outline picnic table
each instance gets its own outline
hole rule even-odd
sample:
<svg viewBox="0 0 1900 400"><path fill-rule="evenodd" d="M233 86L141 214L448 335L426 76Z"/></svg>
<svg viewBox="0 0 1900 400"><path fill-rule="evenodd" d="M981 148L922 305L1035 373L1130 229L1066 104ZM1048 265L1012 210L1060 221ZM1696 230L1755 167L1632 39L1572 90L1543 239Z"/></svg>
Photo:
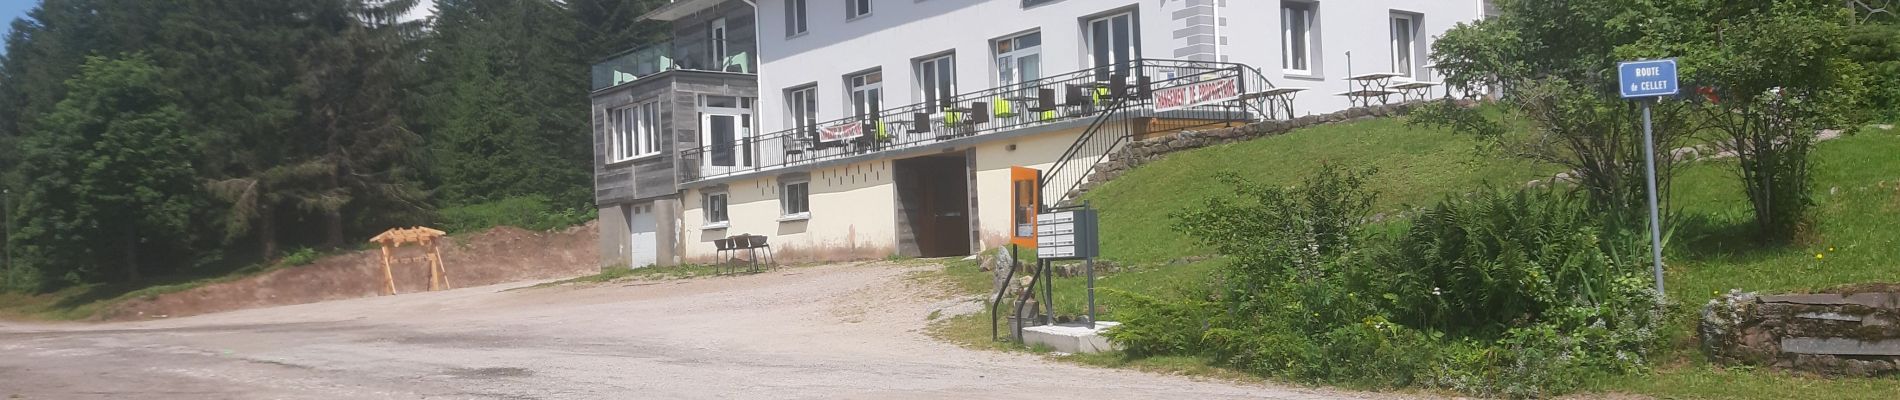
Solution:
<svg viewBox="0 0 1900 400"><path fill-rule="evenodd" d="M1413 100L1413 96L1420 100L1430 97L1431 89L1440 85L1441 83L1425 81L1406 81L1391 86L1391 89L1400 92L1403 100Z"/></svg>
<svg viewBox="0 0 1900 400"><path fill-rule="evenodd" d="M1251 102L1264 102L1263 112L1264 118L1269 120L1290 119L1294 117L1293 101L1297 94L1310 89L1302 87L1279 87L1260 92L1249 93L1242 96L1242 101Z"/></svg>
<svg viewBox="0 0 1900 400"><path fill-rule="evenodd" d="M1371 73L1349 77L1348 81L1353 89L1337 94L1348 98L1350 104L1356 107L1370 106L1373 99L1377 99L1382 104L1388 104L1389 96L1402 93L1391 89L1391 83L1393 78L1404 76L1403 74L1387 72Z"/></svg>

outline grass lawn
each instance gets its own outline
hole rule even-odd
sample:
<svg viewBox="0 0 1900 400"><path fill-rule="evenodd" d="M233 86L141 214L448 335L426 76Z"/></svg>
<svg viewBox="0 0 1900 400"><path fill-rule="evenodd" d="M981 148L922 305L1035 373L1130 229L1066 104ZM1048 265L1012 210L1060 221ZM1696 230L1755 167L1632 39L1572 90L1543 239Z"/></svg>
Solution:
<svg viewBox="0 0 1900 400"><path fill-rule="evenodd" d="M1855 283L1900 281L1900 178L1900 131L1871 129L1860 134L1819 144L1813 158L1815 217L1796 244L1763 247L1751 238L1751 210L1736 178L1732 160L1703 161L1683 168L1674 182L1671 195L1679 223L1666 254L1669 295L1683 305L1679 322L1671 325L1674 347L1660 357L1659 365L1650 374L1606 377L1588 383L1586 392L1637 394L1661 398L1780 399L1818 396L1847 399L1900 398L1900 379L1830 379L1754 369L1728 369L1705 362L1693 339L1694 309L1729 288L1769 292L1808 291ZM1110 320L1116 298L1107 292L1117 290L1166 298L1201 293L1224 259L1196 257L1207 253L1173 230L1170 214L1214 196L1228 196L1230 189L1212 180L1221 171L1233 171L1258 182L1293 186L1324 162L1379 168L1368 186L1381 195L1375 211L1389 212L1436 201L1440 196L1477 190L1487 185L1511 187L1553 175L1561 169L1479 152L1474 139L1446 132L1405 126L1401 120L1383 119L1311 128L1281 136L1178 153L1142 166L1086 195L1102 212L1104 257L1123 265L1123 270L1098 278L1098 305ZM1223 377L1245 376L1187 356L1131 360L1112 354L1062 358L1087 364ZM979 348L1022 349L989 341L989 322L985 313L935 321L931 333L947 340ZM1084 279L1057 278L1055 300L1060 314L1085 313ZM989 290L987 271L963 286L973 292ZM976 273L971 265L968 271L945 270L948 277Z"/></svg>
<svg viewBox="0 0 1900 400"><path fill-rule="evenodd" d="M1488 184L1515 188L1531 180L1545 179L1562 171L1557 167L1507 159L1478 151L1478 139L1441 130L1406 126L1400 119L1375 119L1351 123L1317 126L1279 136L1176 153L1139 167L1091 191L1086 197L1100 210L1105 258L1128 263L1155 263L1203 253L1187 238L1172 231L1170 214L1215 196L1231 196L1231 188L1217 183L1217 175L1228 171L1260 183L1295 185L1327 162L1356 168L1371 167L1378 171L1367 187L1379 194L1375 211L1393 211L1430 203L1447 194L1462 192Z"/></svg>
<svg viewBox="0 0 1900 400"><path fill-rule="evenodd" d="M1860 134L1819 144L1815 153L1812 173L1815 206L1810 230L1801 235L1797 242L1786 246L1762 246L1752 239L1752 212L1735 175L1732 159L1696 164L1677 177L1672 196L1684 221L1669 249L1667 272L1672 298L1698 306L1718 292L1734 289L1774 292L1818 290L1851 283L1900 281L1900 133L1884 130L1867 130Z"/></svg>

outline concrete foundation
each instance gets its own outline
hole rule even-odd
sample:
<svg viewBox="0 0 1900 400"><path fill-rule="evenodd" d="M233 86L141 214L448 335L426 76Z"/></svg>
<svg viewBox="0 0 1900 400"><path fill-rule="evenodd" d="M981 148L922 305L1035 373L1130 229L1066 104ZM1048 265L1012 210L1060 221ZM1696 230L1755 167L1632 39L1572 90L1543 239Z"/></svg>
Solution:
<svg viewBox="0 0 1900 400"><path fill-rule="evenodd" d="M1104 334L1107 329L1120 324L1116 322L1102 321L1096 323L1096 329L1089 329L1086 323L1073 323L1037 326L1023 328L1023 339L1025 344L1032 346L1040 344L1048 346L1058 352L1077 354L1095 353L1113 350L1113 346Z"/></svg>

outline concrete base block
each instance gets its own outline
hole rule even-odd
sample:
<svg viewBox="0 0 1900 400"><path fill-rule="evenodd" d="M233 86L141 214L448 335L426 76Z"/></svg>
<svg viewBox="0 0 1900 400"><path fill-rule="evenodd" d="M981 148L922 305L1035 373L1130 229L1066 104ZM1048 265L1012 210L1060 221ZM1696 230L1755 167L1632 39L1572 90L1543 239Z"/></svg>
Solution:
<svg viewBox="0 0 1900 400"><path fill-rule="evenodd" d="M1023 339L1025 344L1032 346L1039 344L1048 346L1058 352L1077 354L1096 353L1115 349L1104 334L1106 330L1120 324L1112 321L1099 321L1094 329L1089 329L1086 323L1073 323L1027 327L1023 329Z"/></svg>

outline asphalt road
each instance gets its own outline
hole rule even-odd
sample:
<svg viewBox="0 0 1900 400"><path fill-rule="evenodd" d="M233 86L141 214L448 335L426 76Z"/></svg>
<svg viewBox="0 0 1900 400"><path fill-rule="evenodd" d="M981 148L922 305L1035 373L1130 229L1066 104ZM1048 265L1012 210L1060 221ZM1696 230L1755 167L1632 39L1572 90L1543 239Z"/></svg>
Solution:
<svg viewBox="0 0 1900 400"><path fill-rule="evenodd" d="M979 309L974 303L943 298L934 287L906 278L917 266L836 265L781 270L753 276L504 291L525 283L241 311L185 318L106 324L0 324L0 398L51 399L553 399L839 398L894 399L1209 398L1292 399L1388 397L1335 391L1210 381L1071 365L1031 355L969 350L933 340L922 333L926 316L937 309L952 313Z"/></svg>

